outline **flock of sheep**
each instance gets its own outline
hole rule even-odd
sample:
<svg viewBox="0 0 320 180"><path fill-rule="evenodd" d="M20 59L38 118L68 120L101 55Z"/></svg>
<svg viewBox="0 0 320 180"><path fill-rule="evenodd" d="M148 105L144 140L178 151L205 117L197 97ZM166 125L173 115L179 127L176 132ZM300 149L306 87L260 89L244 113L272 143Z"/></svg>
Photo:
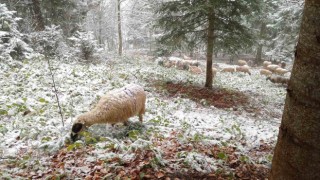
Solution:
<svg viewBox="0 0 320 180"><path fill-rule="evenodd" d="M260 74L263 75L267 76L267 80L269 80L273 83L282 83L280 84L288 85L289 79L289 77L286 77L284 76L285 74L290 72L289 70L285 69L286 64L284 63L286 62L281 62L279 65L273 64L269 61L264 61L263 64L263 69L260 69Z"/></svg>
<svg viewBox="0 0 320 180"><path fill-rule="evenodd" d="M262 75L267 76L267 80L269 80L273 83L279 83L285 85L287 85L289 81L289 78L284 76L286 73L290 72L289 70L285 69L286 63L284 62L279 63L281 64L273 64L269 61L264 61L263 63L263 67L260 71L260 75ZM186 58L183 59L175 57L171 57L167 58L159 58L155 61L160 65L169 68L174 67L181 70L187 70L195 74L199 74L203 73L203 70L199 67L200 63L197 61ZM213 73L213 77L215 77L218 71L219 72L228 72L232 73L237 72L243 72L243 73L251 75L250 69L251 69L247 62L244 60L238 60L238 65L234 66L226 67L223 68L219 71L217 67L213 67L212 69Z"/></svg>
<svg viewBox="0 0 320 180"><path fill-rule="evenodd" d="M96 106L92 110L81 115L77 117L73 124L71 131L71 140L76 141L80 132L91 125L105 123L113 124L123 122L121 123L127 124L128 118L133 116L138 115L141 123L145 112L146 94L142 86L131 84L122 88L113 90L109 92L104 96L100 99ZM266 60L263 64L263 69L260 69L260 74L266 76L268 81L269 80L274 83L288 84L289 78L283 76L290 71L285 69L286 64L283 62L278 65L273 64ZM168 59L158 59L158 64L159 64L165 67L175 67L182 70L189 70L190 72L199 74L203 72L199 66L199 62L195 61L176 58L173 57ZM237 72L242 72L251 75L250 68L245 60L238 60L238 65L234 67L228 67L222 68L221 72L228 72L232 73ZM212 68L214 77L218 71L218 68Z"/></svg>
<svg viewBox="0 0 320 180"><path fill-rule="evenodd" d="M290 72L289 70L285 69L286 63L284 62L279 63L281 64L273 64L269 61L264 61L263 64L263 68L259 71L261 76L262 75L263 75L267 77L266 80L270 80L273 83L279 83L285 85L287 85L289 81L289 77L286 77L284 76L285 74ZM238 65L235 67L229 67L223 68L221 72L232 72L230 73L237 72L242 72L247 73L250 75L251 75L250 70L250 68L245 60L238 60Z"/></svg>

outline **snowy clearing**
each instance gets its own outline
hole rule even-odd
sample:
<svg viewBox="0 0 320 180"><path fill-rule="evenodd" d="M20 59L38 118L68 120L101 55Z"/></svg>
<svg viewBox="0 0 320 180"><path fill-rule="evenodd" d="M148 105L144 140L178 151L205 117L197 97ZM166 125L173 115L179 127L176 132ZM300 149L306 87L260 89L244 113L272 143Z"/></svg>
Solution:
<svg viewBox="0 0 320 180"><path fill-rule="evenodd" d="M81 178L98 175L107 178L123 177L140 178L163 177L163 169L182 178L184 173L197 173L209 175L214 172L223 172L222 178L227 174L233 177L241 177L235 162L244 162L250 164L258 164L268 169L271 163L272 149L275 145L283 109L286 90L284 86L273 84L260 75L258 67L251 69L252 76L241 73L218 73L214 81L214 88L223 88L241 92L249 97L249 103L244 106L240 106L222 109L207 105L205 100L198 103L179 95L169 96L166 90L159 91L154 84L155 81L192 84L200 87L204 86L205 74L195 75L189 72L160 66L150 58L129 56L121 59L110 59L100 64L81 64L73 62L68 63L52 61L56 84L65 122L63 128L52 84L51 75L46 61L39 59L28 60L18 63L9 65L0 63L0 155L0 175L4 177L18 177L33 178L58 177ZM147 93L147 105L143 124L138 122L138 117L130 118L130 126L118 125L114 127L102 125L95 125L89 128L82 141L71 144L69 139L72 123L76 116L89 110L105 92L121 87L130 83L135 83L144 86ZM129 169L129 164L137 161L135 168ZM57 161L65 163L58 165L52 165ZM255 151L262 148L266 147L264 152ZM153 169L157 173L152 175L149 169ZM83 159L80 166L77 158ZM220 69L226 64L219 64ZM94 164L95 169L87 164ZM231 156L237 160L232 162Z"/></svg>

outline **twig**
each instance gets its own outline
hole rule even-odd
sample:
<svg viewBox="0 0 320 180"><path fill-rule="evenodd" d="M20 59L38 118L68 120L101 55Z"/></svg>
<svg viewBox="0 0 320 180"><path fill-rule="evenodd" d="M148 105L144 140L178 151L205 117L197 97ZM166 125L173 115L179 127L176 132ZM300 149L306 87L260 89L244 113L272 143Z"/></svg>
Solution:
<svg viewBox="0 0 320 180"><path fill-rule="evenodd" d="M59 98L57 92L58 92L56 86L54 78L54 75L51 68L50 61L48 56L46 56L47 62L48 62L48 66L51 76L53 84L54 91L58 105L60 116L61 114L62 124L64 128L64 121L62 111L60 104Z"/></svg>

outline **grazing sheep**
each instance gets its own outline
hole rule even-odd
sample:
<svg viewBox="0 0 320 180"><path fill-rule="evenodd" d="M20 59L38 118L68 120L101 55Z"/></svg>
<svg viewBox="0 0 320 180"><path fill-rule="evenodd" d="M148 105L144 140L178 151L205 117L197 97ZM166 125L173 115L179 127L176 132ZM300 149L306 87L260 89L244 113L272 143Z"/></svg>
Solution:
<svg viewBox="0 0 320 180"><path fill-rule="evenodd" d="M272 64L270 65L269 66L268 64L267 69L273 72L275 72L276 69L281 67L277 66L279 65Z"/></svg>
<svg viewBox="0 0 320 180"><path fill-rule="evenodd" d="M281 84L279 83L283 84L288 85L289 81L289 78L280 76L269 76L271 77L267 77L266 80L269 80L273 83L278 83Z"/></svg>
<svg viewBox="0 0 320 180"><path fill-rule="evenodd" d="M213 67L212 70L213 78L217 76L216 75L218 71L217 69Z"/></svg>
<svg viewBox="0 0 320 180"><path fill-rule="evenodd" d="M260 75L264 75L268 77L272 75L272 72L268 70L264 69L260 69Z"/></svg>
<svg viewBox="0 0 320 180"><path fill-rule="evenodd" d="M183 61L177 61L175 65L176 68L180 70L188 70L189 66L188 63L187 63Z"/></svg>
<svg viewBox="0 0 320 180"><path fill-rule="evenodd" d="M193 66L189 65L189 71L192 73L197 74L201 74L202 73L202 69L196 66Z"/></svg>
<svg viewBox="0 0 320 180"><path fill-rule="evenodd" d="M183 61L183 59L178 57L176 57L172 56L167 59L171 61L177 61L175 62L179 61Z"/></svg>
<svg viewBox="0 0 320 180"><path fill-rule="evenodd" d="M183 55L183 59L187 60L191 60L191 58L185 55Z"/></svg>
<svg viewBox="0 0 320 180"><path fill-rule="evenodd" d="M199 62L198 61L188 60L180 60L182 61L177 61L176 64L176 68L182 70L188 70L189 68L189 66L199 66Z"/></svg>
<svg viewBox="0 0 320 180"><path fill-rule="evenodd" d="M279 64L280 67L284 69L286 67L286 63L283 61L282 60Z"/></svg>
<svg viewBox="0 0 320 180"><path fill-rule="evenodd" d="M227 67L225 68L224 68L220 71L223 72L232 72L230 73L236 72L236 68L234 67Z"/></svg>
<svg viewBox="0 0 320 180"><path fill-rule="evenodd" d="M109 92L104 96L100 99L96 106L92 110L81 115L76 119L72 127L71 138L74 142L78 135L78 133L82 131L84 127L88 127L94 124L108 123L113 124L117 123L122 122L126 124L128 119L129 118L137 114L141 123L142 121L145 110L146 94L143 88L139 85L131 84L119 89L116 89Z"/></svg>
<svg viewBox="0 0 320 180"><path fill-rule="evenodd" d="M185 60L183 61L189 65L194 66L199 66L200 64L198 61L194 60Z"/></svg>
<svg viewBox="0 0 320 180"><path fill-rule="evenodd" d="M273 64L269 61L264 61L263 63L263 67L266 68L268 67L266 66Z"/></svg>
<svg viewBox="0 0 320 180"><path fill-rule="evenodd" d="M163 66L167 68L169 68L175 65L175 62L173 61L166 60L168 61L164 61Z"/></svg>
<svg viewBox="0 0 320 180"><path fill-rule="evenodd" d="M236 68L236 72L240 72L249 73L247 74L251 75L249 68L249 66L247 65L243 65L245 66L237 66Z"/></svg>
<svg viewBox="0 0 320 180"><path fill-rule="evenodd" d="M275 71L275 73L279 75L283 75L289 72L288 70L281 68L277 68Z"/></svg>
<svg viewBox="0 0 320 180"><path fill-rule="evenodd" d="M238 65L241 66L247 65L247 62L244 60L238 60Z"/></svg>

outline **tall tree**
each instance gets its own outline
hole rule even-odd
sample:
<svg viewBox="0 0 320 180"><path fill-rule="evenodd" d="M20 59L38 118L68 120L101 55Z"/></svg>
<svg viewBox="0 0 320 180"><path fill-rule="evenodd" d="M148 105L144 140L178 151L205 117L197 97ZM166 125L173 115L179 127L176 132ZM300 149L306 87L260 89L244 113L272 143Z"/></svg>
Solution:
<svg viewBox="0 0 320 180"><path fill-rule="evenodd" d="M122 35L121 20L121 0L117 0L117 11L118 27L118 53L120 57L122 54L122 48L123 50L122 43Z"/></svg>
<svg viewBox="0 0 320 180"><path fill-rule="evenodd" d="M248 28L242 24L243 16L249 14L258 9L258 0L239 0L235 1L215 0L169 0L171 1L166 1L160 4L156 11L158 18L156 27L160 28L164 30L163 35L159 40L160 44L168 46L172 49L179 47L184 43L182 42L190 41L190 37L195 40L194 44L206 43L207 58L206 77L205 87L212 88L212 63L214 48L214 42L219 42L219 45L234 51L235 47L241 47L246 44L252 43L251 39L251 34Z"/></svg>
<svg viewBox="0 0 320 180"><path fill-rule="evenodd" d="M294 1L278 1L275 6L277 7L273 10L273 13L267 12L269 16L269 22L267 26L269 33L265 38L266 41L265 46L265 54L270 56L272 59L288 61L292 61L294 57L293 56L293 52L296 45L298 41L298 36L300 27L304 0L296 0Z"/></svg>
<svg viewBox="0 0 320 180"><path fill-rule="evenodd" d="M17 0L0 0L3 1L13 10L17 11L17 15L24 18L18 23L22 26L20 27L23 31L28 32L35 30L43 29L44 26L49 26L53 24L58 25L62 28L65 35L70 36L74 32L80 28L79 25L82 21L86 14L88 10L87 1L61 0L23 0L25 1ZM32 23L35 27L30 27Z"/></svg>
<svg viewBox="0 0 320 180"><path fill-rule="evenodd" d="M296 48L294 65L291 78L288 86L284 112L279 132L277 144L275 148L270 177L270 179L320 179L320 128L320 41L320 0L306 0L303 15L298 44Z"/></svg>
<svg viewBox="0 0 320 180"><path fill-rule="evenodd" d="M34 13L35 24L34 22L35 28L36 31L41 31L45 29L44 21L42 15L41 11L40 4L39 0L32 0L32 4Z"/></svg>

